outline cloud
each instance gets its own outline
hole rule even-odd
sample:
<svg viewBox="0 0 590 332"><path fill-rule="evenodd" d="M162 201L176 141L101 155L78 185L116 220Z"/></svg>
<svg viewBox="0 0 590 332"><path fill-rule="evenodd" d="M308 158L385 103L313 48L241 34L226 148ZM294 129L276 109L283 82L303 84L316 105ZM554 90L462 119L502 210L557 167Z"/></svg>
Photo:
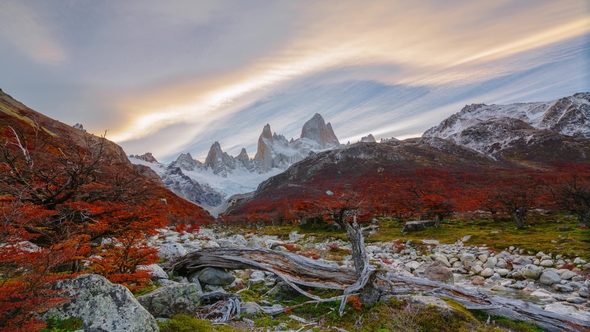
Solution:
<svg viewBox="0 0 590 332"><path fill-rule="evenodd" d="M90 131L99 132L109 129L109 138L121 143L132 153L153 152L166 158L187 150L198 156L204 155L213 141L220 140L223 148L232 152L246 145L250 153L263 124L270 123L274 131L296 137L302 124L316 112L323 114L343 140L353 140L372 131L374 135L405 136L416 134L467 102L523 100L548 94L569 93L581 87L589 88L587 71L578 69L589 61L584 54L590 29L589 5L586 0L549 1L435 1L320 1L165 1L140 1L110 2L83 1L50 3L5 1L0 4L0 42L6 41L38 63L61 65L50 73L56 81L53 98L74 99L73 103L47 103L48 115L69 113L67 118L79 118ZM13 77L1 78L3 85L23 87L36 99L40 88L21 78L12 73ZM523 81L522 77L538 80L533 83Z"/></svg>
<svg viewBox="0 0 590 332"><path fill-rule="evenodd" d="M66 53L51 33L51 26L46 22L32 9L19 2L3 1L0 5L0 37L13 45L27 56L39 63L53 65L63 62L66 58Z"/></svg>

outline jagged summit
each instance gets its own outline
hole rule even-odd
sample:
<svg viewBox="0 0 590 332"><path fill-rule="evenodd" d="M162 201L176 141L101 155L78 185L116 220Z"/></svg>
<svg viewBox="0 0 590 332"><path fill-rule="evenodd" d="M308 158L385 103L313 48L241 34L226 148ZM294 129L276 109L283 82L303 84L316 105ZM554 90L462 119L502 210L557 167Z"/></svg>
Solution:
<svg viewBox="0 0 590 332"><path fill-rule="evenodd" d="M548 102L518 103L506 105L497 105L475 104L467 105L459 112L450 116L438 125L429 129L422 136L448 139L458 144L495 158L500 158L500 151L522 145L532 146L536 143L557 140L556 135L572 137L590 138L590 93L586 92Z"/></svg>
<svg viewBox="0 0 590 332"><path fill-rule="evenodd" d="M158 162L151 152L146 152L145 154L141 155L131 155L128 157L132 158L135 158L150 163L158 163Z"/></svg>
<svg viewBox="0 0 590 332"><path fill-rule="evenodd" d="M376 141L373 135L371 134L367 135L369 136L365 136L361 138L360 142L364 142L375 143Z"/></svg>
<svg viewBox="0 0 590 332"><path fill-rule="evenodd" d="M176 193L207 208L210 212L215 213L210 207L223 209L222 202L219 197L234 195L254 191L258 185L269 177L280 173L295 163L304 159L315 152L337 148L340 144L330 124L326 124L321 115L317 114L304 124L300 138L288 140L285 136L272 132L270 124L265 125L259 137L256 155L251 160L245 149L241 149L240 153L234 157L223 151L220 143L216 141L212 145L203 164L193 158L190 153L181 154L175 161L168 165L150 166L161 176L165 184Z"/></svg>
<svg viewBox="0 0 590 332"><path fill-rule="evenodd" d="M330 123L326 124L323 118L320 114L316 113L313 117L304 124L300 137L301 138L306 138L316 142L323 148L334 147L340 145L340 144L334 132Z"/></svg>

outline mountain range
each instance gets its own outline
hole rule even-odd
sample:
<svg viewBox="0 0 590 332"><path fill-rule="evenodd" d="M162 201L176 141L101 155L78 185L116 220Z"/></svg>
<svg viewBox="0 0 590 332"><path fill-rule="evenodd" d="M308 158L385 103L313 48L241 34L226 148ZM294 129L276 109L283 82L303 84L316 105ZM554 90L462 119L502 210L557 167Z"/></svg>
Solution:
<svg viewBox="0 0 590 332"><path fill-rule="evenodd" d="M261 182L282 172L289 167L313 154L339 147L340 143L334 132L330 123L326 123L321 114L316 114L302 126L300 138L287 140L285 136L272 132L269 124L265 125L258 139L257 151L254 157L250 158L246 150L242 149L236 157L232 156L223 151L218 141L213 143L204 162L197 161L188 153L181 154L176 160L169 164L161 164L149 153L142 155L133 155L128 158L132 163L149 167L159 175L166 187L180 196L204 207L214 214L224 211L226 199L234 195L254 191Z"/></svg>
<svg viewBox="0 0 590 332"><path fill-rule="evenodd" d="M224 152L218 142L213 143L204 162L197 161L188 153L182 154L173 162L167 165L158 163L150 154L129 157L132 163L148 166L158 174L169 189L181 196L204 207L215 214L225 211L228 206L250 197L273 183L296 178L300 180L312 177L325 164L336 163L340 160L353 160L369 168L380 160L396 161L400 165L418 164L423 165L473 164L478 165L514 165L530 167L543 167L557 161L586 161L590 153L590 93L578 93L555 101L496 105L475 104L467 105L459 112L450 116L438 125L427 130L421 138L414 138L401 141L391 138L377 143L372 134L363 137L358 143L344 145L339 142L330 123L326 123L320 114L316 114L303 126L300 138L288 140L282 135L272 132L269 124L265 125L259 137L257 151L254 158L250 158L244 148L238 156L233 157Z"/></svg>

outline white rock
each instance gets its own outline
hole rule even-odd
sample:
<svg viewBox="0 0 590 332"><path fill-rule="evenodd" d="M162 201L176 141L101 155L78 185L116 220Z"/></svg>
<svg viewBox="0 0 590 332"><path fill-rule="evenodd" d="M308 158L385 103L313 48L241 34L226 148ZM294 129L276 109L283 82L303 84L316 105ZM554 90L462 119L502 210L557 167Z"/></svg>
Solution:
<svg viewBox="0 0 590 332"><path fill-rule="evenodd" d="M552 285L561 282L561 278L555 271L547 270L540 275L539 281L540 283L546 285Z"/></svg>
<svg viewBox="0 0 590 332"><path fill-rule="evenodd" d="M486 268L479 273L482 277L486 277L486 278L490 277L494 275L494 270L490 268Z"/></svg>
<svg viewBox="0 0 590 332"><path fill-rule="evenodd" d="M574 260L574 264L578 265L579 264L586 264L586 261L580 258L581 257L576 257Z"/></svg>
<svg viewBox="0 0 590 332"><path fill-rule="evenodd" d="M187 251L181 244L177 243L164 243L166 244L162 244L159 248L159 256L160 258L164 258L170 260L180 257L184 256L188 253Z"/></svg>
<svg viewBox="0 0 590 332"><path fill-rule="evenodd" d="M509 271L510 270L504 269L497 269L496 271L500 276L504 277L508 275Z"/></svg>
<svg viewBox="0 0 590 332"><path fill-rule="evenodd" d="M551 293L547 291L542 289L538 289L531 293L532 296L535 296L541 298L545 298L552 297L552 295Z"/></svg>
<svg viewBox="0 0 590 332"><path fill-rule="evenodd" d="M470 270L476 274L480 274L483 270L483 268L479 265L475 265L471 268L472 269Z"/></svg>
<svg viewBox="0 0 590 332"><path fill-rule="evenodd" d="M446 256L442 255L436 255L435 258L435 260L450 268L451 266L451 265Z"/></svg>
<svg viewBox="0 0 590 332"><path fill-rule="evenodd" d="M573 277L577 275L576 273L570 270L566 270L562 272L561 277L561 278L565 280L569 280L573 278Z"/></svg>
<svg viewBox="0 0 590 332"><path fill-rule="evenodd" d="M413 261L412 261L405 263L405 266L411 269L412 270L414 270L418 268L421 264L419 262Z"/></svg>
<svg viewBox="0 0 590 332"><path fill-rule="evenodd" d="M545 260L542 260L539 265L545 267L552 267L554 264L553 260L549 259Z"/></svg>
<svg viewBox="0 0 590 332"><path fill-rule="evenodd" d="M485 263L484 263L483 267L486 268L495 268L498 261L499 260L495 257L489 257Z"/></svg>
<svg viewBox="0 0 590 332"><path fill-rule="evenodd" d="M145 270L150 272L152 276L152 279L168 279L169 277L165 271L159 265L155 264L150 264L152 265L143 265L137 266L137 270Z"/></svg>

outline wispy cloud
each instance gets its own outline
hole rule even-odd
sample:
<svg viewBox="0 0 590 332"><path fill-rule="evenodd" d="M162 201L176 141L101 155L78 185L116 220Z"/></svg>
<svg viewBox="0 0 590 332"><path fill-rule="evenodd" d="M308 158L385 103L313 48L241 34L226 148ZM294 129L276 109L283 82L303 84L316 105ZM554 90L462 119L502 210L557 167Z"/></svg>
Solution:
<svg viewBox="0 0 590 332"><path fill-rule="evenodd" d="M163 2L154 0L117 2L84 1L47 5L9 0L0 4L0 54L3 40L39 63L59 63L61 71L53 76L63 81L63 98L74 98L70 111L54 106L56 116L79 117L91 131L100 132L109 128L109 137L122 144L131 153L153 152L158 156L169 158L188 150L199 156L217 139L230 151L252 145L263 125L269 122L275 131L296 137L303 122L315 112L322 113L344 140L354 140L370 132L384 136L413 136L467 102L520 100L590 88L588 71L574 69L588 65L587 49L590 32L590 6L586 0L490 1L352 1L181 1ZM20 87L28 84L16 77L4 81L0 76L0 83ZM85 94L68 95L72 85ZM536 81L524 83L523 76Z"/></svg>
<svg viewBox="0 0 590 332"><path fill-rule="evenodd" d="M51 23L45 21L37 14L35 10L19 2L5 1L0 4L0 37L17 48L24 54L37 62L45 64L57 64L63 62L66 58L66 53L51 32Z"/></svg>

